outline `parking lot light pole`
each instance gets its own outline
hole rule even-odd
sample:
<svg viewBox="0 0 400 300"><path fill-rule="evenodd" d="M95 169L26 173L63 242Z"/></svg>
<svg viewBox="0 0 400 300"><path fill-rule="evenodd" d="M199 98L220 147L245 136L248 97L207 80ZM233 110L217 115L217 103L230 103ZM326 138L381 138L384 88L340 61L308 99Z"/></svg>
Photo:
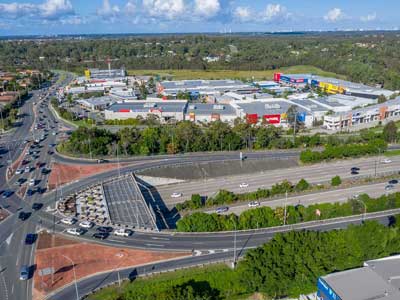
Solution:
<svg viewBox="0 0 400 300"><path fill-rule="evenodd" d="M74 281L76 293L76 299L79 300L79 294L77 284L76 274L75 269L75 265L71 258L68 257L64 255L61 255L65 258L71 262L72 264L74 277Z"/></svg>

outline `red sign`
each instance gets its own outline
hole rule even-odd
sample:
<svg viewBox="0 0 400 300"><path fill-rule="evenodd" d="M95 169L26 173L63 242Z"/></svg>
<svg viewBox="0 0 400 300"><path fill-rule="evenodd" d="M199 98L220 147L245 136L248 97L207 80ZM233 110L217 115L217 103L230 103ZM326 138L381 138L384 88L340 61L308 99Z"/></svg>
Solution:
<svg viewBox="0 0 400 300"><path fill-rule="evenodd" d="M280 81L281 73L274 73L274 80L275 82L279 82Z"/></svg>
<svg viewBox="0 0 400 300"><path fill-rule="evenodd" d="M119 109L119 112L130 112L130 109Z"/></svg>
<svg viewBox="0 0 400 300"><path fill-rule="evenodd" d="M257 124L258 122L258 115L256 114L247 114L246 117L247 123L250 124Z"/></svg>
<svg viewBox="0 0 400 300"><path fill-rule="evenodd" d="M280 124L281 116L280 114L274 114L272 115L264 115L263 118L270 124Z"/></svg>

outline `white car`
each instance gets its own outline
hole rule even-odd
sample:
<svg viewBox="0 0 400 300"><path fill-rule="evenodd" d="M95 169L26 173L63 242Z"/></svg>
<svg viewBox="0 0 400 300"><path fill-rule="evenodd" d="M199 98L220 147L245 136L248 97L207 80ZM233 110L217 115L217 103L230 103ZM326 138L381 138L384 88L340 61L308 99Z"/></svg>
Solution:
<svg viewBox="0 0 400 300"><path fill-rule="evenodd" d="M16 170L16 174L23 174L24 173L24 169L19 168Z"/></svg>
<svg viewBox="0 0 400 300"><path fill-rule="evenodd" d="M79 223L79 225L80 227L89 229L89 228L93 227L94 223L93 225L93 222L89 221L83 221Z"/></svg>
<svg viewBox="0 0 400 300"><path fill-rule="evenodd" d="M171 198L177 198L182 197L182 193L175 192L171 194Z"/></svg>
<svg viewBox="0 0 400 300"><path fill-rule="evenodd" d="M381 163L388 164L392 162L391 160L386 158L387 159L383 159L381 162Z"/></svg>
<svg viewBox="0 0 400 300"><path fill-rule="evenodd" d="M242 183L238 186L241 188L246 188L250 185L247 183Z"/></svg>
<svg viewBox="0 0 400 300"><path fill-rule="evenodd" d="M119 236L127 237L131 235L132 233L132 231L128 229L119 228L121 229L117 229L114 231L114 235Z"/></svg>
<svg viewBox="0 0 400 300"><path fill-rule="evenodd" d="M31 168L30 166L26 166L25 168L25 172L28 173L30 172Z"/></svg>
<svg viewBox="0 0 400 300"><path fill-rule="evenodd" d="M68 225L72 225L77 221L76 219L71 217L72 218L65 218L61 219L61 223Z"/></svg>
<svg viewBox="0 0 400 300"><path fill-rule="evenodd" d="M72 235L76 235L79 236L83 234L84 232L85 231L81 228L68 228L66 232Z"/></svg>
<svg viewBox="0 0 400 300"><path fill-rule="evenodd" d="M35 179L30 179L29 184L29 186L34 186L36 182Z"/></svg>
<svg viewBox="0 0 400 300"><path fill-rule="evenodd" d="M256 207L260 206L260 202L256 201L253 201L247 204L249 205L247 206L252 207Z"/></svg>

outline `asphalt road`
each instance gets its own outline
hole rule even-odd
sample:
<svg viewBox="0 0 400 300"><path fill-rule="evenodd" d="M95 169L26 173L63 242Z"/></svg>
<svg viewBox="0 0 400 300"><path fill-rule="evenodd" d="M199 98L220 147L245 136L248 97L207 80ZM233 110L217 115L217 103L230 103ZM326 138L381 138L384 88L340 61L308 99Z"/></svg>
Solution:
<svg viewBox="0 0 400 300"><path fill-rule="evenodd" d="M395 172L400 170L400 157L393 157L391 163L382 163L381 161L384 157L380 158L374 157L338 161L334 162L274 170L252 174L246 174L228 177L221 177L203 180L198 180L180 183L176 183L154 187L168 207L172 207L176 204L188 199L190 199L191 195L197 193L203 196L211 196L216 194L219 190L223 189L238 193L254 191L260 188L269 188L273 185L284 180L296 183L303 178L311 183L322 183L330 181L332 177L338 175L343 179L371 176L375 176L375 169L378 174L389 172ZM359 175L351 175L350 169L353 167L360 167ZM182 197L176 198L171 197L173 192L182 193ZM247 183L249 187L243 188L239 187L241 183Z"/></svg>
<svg viewBox="0 0 400 300"><path fill-rule="evenodd" d="M80 297L91 293L99 288L119 281L119 279L124 280L132 280L136 277L142 275L175 270L181 268L195 266L213 262L230 261L234 260L233 237L232 233L224 233L216 235L222 240L226 238L230 240L230 246L223 251L219 251L197 254L197 251L193 256L171 261L157 263L119 270L115 270L83 279L77 282L78 293ZM356 217L344 218L337 220L330 220L326 222L316 222L313 224L301 225L294 227L289 226L277 229L272 229L267 232L264 230L246 232L248 239L251 240L253 236L262 235L262 244L268 241L278 232L282 232L292 230L304 230L302 229L323 231L347 228L351 224L361 224L363 217L358 216ZM75 299L76 295L75 285L71 284L51 295L48 299L54 300ZM244 255L245 251L254 246L249 242L239 242L240 237L244 234L238 232L237 239L236 258ZM381 213L367 216L364 220L376 220L384 224L388 224L391 213ZM198 238L204 236L199 234Z"/></svg>
<svg viewBox="0 0 400 300"><path fill-rule="evenodd" d="M32 97L24 103L20 110L24 115L21 121L21 125L15 128L11 134L7 134L1 138L2 145L11 150L6 156L6 160L14 160L18 158L25 146L24 140L33 140L43 134L44 130L39 129L35 130L33 124L40 122L44 124L49 133L42 145L41 149L34 149L40 151L39 157L35 160L29 155L24 156L30 161L28 165L32 167L30 172L14 176L7 182L5 178L5 168L1 172L2 190L11 190L15 193L10 197L6 199L1 198L0 205L8 210L13 214L0 224L0 287L2 282L4 287L0 289L0 299L10 300L15 299L32 299L32 280L24 281L19 280L19 274L22 264L33 268L35 245L25 245L25 238L28 233L36 233L38 227L37 223L30 220L23 222L18 219L18 211L31 211L31 206L33 202L40 202L42 195L37 193L29 197L21 193L19 197L16 193L27 189L19 187L16 183L19 178L26 178L25 186L27 186L30 179L36 179L36 186L44 188L47 184L47 179L48 175L44 175L40 172L40 168L35 167L37 160L49 167L51 156L46 153L52 147L48 146L56 142L56 136L51 134L52 131L58 132L55 120L48 110L47 105L40 106L40 94L45 94L44 90L32 91ZM54 129L49 128L54 125ZM38 120L42 117L42 121Z"/></svg>

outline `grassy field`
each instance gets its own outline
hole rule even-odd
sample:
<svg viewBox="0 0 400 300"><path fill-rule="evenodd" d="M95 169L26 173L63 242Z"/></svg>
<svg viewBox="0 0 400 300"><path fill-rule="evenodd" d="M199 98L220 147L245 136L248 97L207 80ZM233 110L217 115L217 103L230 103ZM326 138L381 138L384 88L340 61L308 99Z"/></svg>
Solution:
<svg viewBox="0 0 400 300"><path fill-rule="evenodd" d="M302 73L311 73L317 75L345 79L345 76L325 71L316 67L311 66L299 65L300 66L285 67L277 70L255 71L246 71L224 70L128 70L128 75L147 75L165 77L171 77L176 80L189 79L251 79L254 77L255 80L272 80L274 72L293 73L299 74Z"/></svg>
<svg viewBox="0 0 400 300"><path fill-rule="evenodd" d="M121 298L117 298L122 295L136 295L136 299L146 300L149 299L156 299L154 293L158 294L169 289L169 287L184 283L193 280L200 285L208 282L211 288L219 290L222 299L238 300L239 299L249 299L249 295L244 294L244 289L239 282L238 273L223 264L217 264L204 267L200 267L178 270L174 272L165 273L145 278L138 278L131 283L129 282L123 284L119 293L117 286L106 288L88 297L89 300L106 300L129 299L122 296Z"/></svg>
<svg viewBox="0 0 400 300"><path fill-rule="evenodd" d="M388 157L395 156L399 156L400 154L400 150L391 150L387 151L383 154Z"/></svg>

